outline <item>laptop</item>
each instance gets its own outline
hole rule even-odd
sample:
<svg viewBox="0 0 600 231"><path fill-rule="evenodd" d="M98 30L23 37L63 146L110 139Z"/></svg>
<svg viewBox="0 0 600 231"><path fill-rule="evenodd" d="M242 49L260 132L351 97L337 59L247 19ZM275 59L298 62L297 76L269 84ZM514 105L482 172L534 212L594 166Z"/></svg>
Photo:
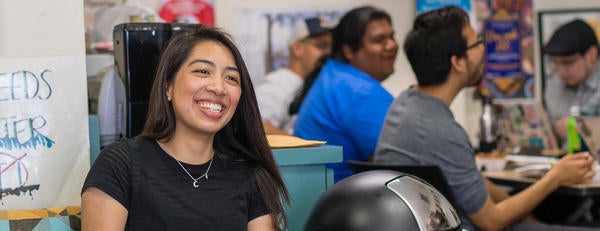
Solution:
<svg viewBox="0 0 600 231"><path fill-rule="evenodd" d="M545 109L541 103L534 100L522 99L500 99L493 102L494 107L497 119L498 150L530 150L530 152L537 150L536 153L518 153L520 154L547 155L556 156L560 154L560 146L557 138L553 132L552 126Z"/></svg>
<svg viewBox="0 0 600 231"><path fill-rule="evenodd" d="M600 149L600 117L593 117L584 116L576 118L579 132L582 143L582 150L587 151L596 158L596 160L600 161L599 155Z"/></svg>

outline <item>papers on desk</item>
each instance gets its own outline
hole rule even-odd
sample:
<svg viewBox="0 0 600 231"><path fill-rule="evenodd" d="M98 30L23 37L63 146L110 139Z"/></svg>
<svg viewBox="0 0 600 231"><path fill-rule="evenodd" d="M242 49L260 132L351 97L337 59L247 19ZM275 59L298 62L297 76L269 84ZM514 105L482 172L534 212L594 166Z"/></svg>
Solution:
<svg viewBox="0 0 600 231"><path fill-rule="evenodd" d="M325 141L307 140L302 139L298 137L288 135L268 134L266 137L270 147L273 148L281 148L304 147L309 147L321 145L326 143Z"/></svg>
<svg viewBox="0 0 600 231"><path fill-rule="evenodd" d="M557 162L560 159L556 157L547 156L543 156L523 155L513 154L509 154L505 157L507 161L511 161L515 163L518 166L533 164L549 164Z"/></svg>
<svg viewBox="0 0 600 231"><path fill-rule="evenodd" d="M506 162L511 162L513 167L512 171L517 172L524 177L530 178L534 178L538 179L544 176L551 168L553 163L559 162L559 158L555 157L543 156L519 155L515 154L510 154L505 156ZM593 177L593 181L600 181L600 166L597 162L593 165L596 172L595 176Z"/></svg>
<svg viewBox="0 0 600 231"><path fill-rule="evenodd" d="M524 155L510 154L506 156L506 160L512 162L515 167L513 171L520 173L523 177L532 178L540 178L544 176L551 168L553 163L557 162L560 158L545 156L538 156Z"/></svg>
<svg viewBox="0 0 600 231"><path fill-rule="evenodd" d="M521 176L529 178L534 178L538 179L542 177L549 171L552 166L551 164L530 164L528 165L527 165L515 168L514 171L519 173Z"/></svg>

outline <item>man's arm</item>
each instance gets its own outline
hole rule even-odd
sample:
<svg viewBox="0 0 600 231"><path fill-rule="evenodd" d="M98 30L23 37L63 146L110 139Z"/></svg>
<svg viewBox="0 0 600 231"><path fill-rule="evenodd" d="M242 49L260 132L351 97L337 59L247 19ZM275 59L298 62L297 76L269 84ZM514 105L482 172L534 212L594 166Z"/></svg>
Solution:
<svg viewBox="0 0 600 231"><path fill-rule="evenodd" d="M503 200L510 197L510 195L506 192L502 190L487 178L484 178L484 181L489 194L490 195L493 202L498 203Z"/></svg>
<svg viewBox="0 0 600 231"><path fill-rule="evenodd" d="M509 198L510 196L507 192L501 189L495 184L490 180L488 178L484 178L484 182L486 183L486 187L491 197L493 202L497 204L498 203L503 200ZM531 214L529 214L524 218L522 219L531 222L540 222L538 219Z"/></svg>
<svg viewBox="0 0 600 231"><path fill-rule="evenodd" d="M594 175L592 164L594 160L588 153L579 153L578 154L570 155L563 158L558 162L554 166L546 175L528 188L513 196L500 201L499 203L495 203L490 194L482 208L475 213L467 215L478 228L484 230L500 230L515 222L524 218L545 198L558 187L563 185L580 183L590 180Z"/></svg>

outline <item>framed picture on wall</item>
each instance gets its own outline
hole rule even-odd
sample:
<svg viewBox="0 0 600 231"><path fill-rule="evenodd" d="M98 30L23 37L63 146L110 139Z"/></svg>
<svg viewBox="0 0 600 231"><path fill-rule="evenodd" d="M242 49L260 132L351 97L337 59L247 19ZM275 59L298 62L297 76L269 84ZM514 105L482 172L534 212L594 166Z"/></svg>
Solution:
<svg viewBox="0 0 600 231"><path fill-rule="evenodd" d="M550 57L544 54L542 49L557 29L561 26L576 19L580 19L588 23L596 33L596 37L600 39L600 8L588 8L584 9L555 10L549 11L540 11L538 14L538 18L539 38L541 63L540 67L542 90L542 95L545 89L545 84L549 79L553 77L555 72L553 63L551 61Z"/></svg>

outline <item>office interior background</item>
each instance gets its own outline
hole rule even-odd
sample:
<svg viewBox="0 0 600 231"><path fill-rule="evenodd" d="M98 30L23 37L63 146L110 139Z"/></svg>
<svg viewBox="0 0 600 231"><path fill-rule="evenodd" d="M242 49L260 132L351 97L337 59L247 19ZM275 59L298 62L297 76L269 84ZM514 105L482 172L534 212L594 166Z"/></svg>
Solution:
<svg viewBox="0 0 600 231"><path fill-rule="evenodd" d="M0 56L4 58L19 57L39 57L73 55L80 56L81 60L85 60L84 21L84 9L82 1L72 0L59 0L50 2L1 0L0 5L0 27L3 32L0 36ZM336 0L308 1L251 0L246 1L224 0L216 0L214 4L215 16L215 25L232 33L236 32L236 9L305 9L309 10L321 7L335 7L339 6L350 7L369 4L386 9L391 14L397 35L397 39L401 42L409 28L416 13L414 0L395 0L356 1ZM540 85L540 69L539 42L537 38L537 12L548 10L559 10L590 8L600 8L600 2L592 0L575 0L571 1L551 0L533 0L534 18L535 68L536 86ZM471 92L467 91L462 92L452 105L451 108L457 120L467 131L471 138L473 143L477 142L478 118L481 108L479 100L474 100ZM396 61L395 72L383 83L393 96L398 94L416 81L406 58L401 52ZM125 2L138 3L156 9L161 4L163 0L131 0ZM541 92L539 86L535 93L535 99L540 100ZM81 66L81 70L85 71L85 66Z"/></svg>
<svg viewBox="0 0 600 231"><path fill-rule="evenodd" d="M3 62L24 58L69 57L75 60L73 69L82 74L80 78L86 78L86 53L84 33L84 5L82 0L62 0L46 1L24 0L19 1L5 0L0 0L0 71ZM397 36L397 40L401 43L411 25L416 14L415 7L415 0L311 0L304 1L287 0L214 0L215 20L215 26L222 28L236 36L236 10L241 8L256 9L305 9L309 10L321 7L332 7L343 6L348 8L368 4L384 9L390 13ZM541 86L540 53L537 16L538 11L592 8L600 8L600 1L594 0L533 0L533 10L535 70L536 85ZM481 113L480 101L473 98L473 88L462 92L451 106L453 112L456 119L467 131L473 144L476 144L479 127L478 120ZM395 64L395 73L382 84L395 96L416 82L409 64L401 49ZM156 9L165 0L131 0L126 2L138 3ZM538 86L535 90L535 100L541 101L541 90ZM81 81L69 88L86 88L85 81ZM87 136L87 128L81 128L81 134Z"/></svg>

